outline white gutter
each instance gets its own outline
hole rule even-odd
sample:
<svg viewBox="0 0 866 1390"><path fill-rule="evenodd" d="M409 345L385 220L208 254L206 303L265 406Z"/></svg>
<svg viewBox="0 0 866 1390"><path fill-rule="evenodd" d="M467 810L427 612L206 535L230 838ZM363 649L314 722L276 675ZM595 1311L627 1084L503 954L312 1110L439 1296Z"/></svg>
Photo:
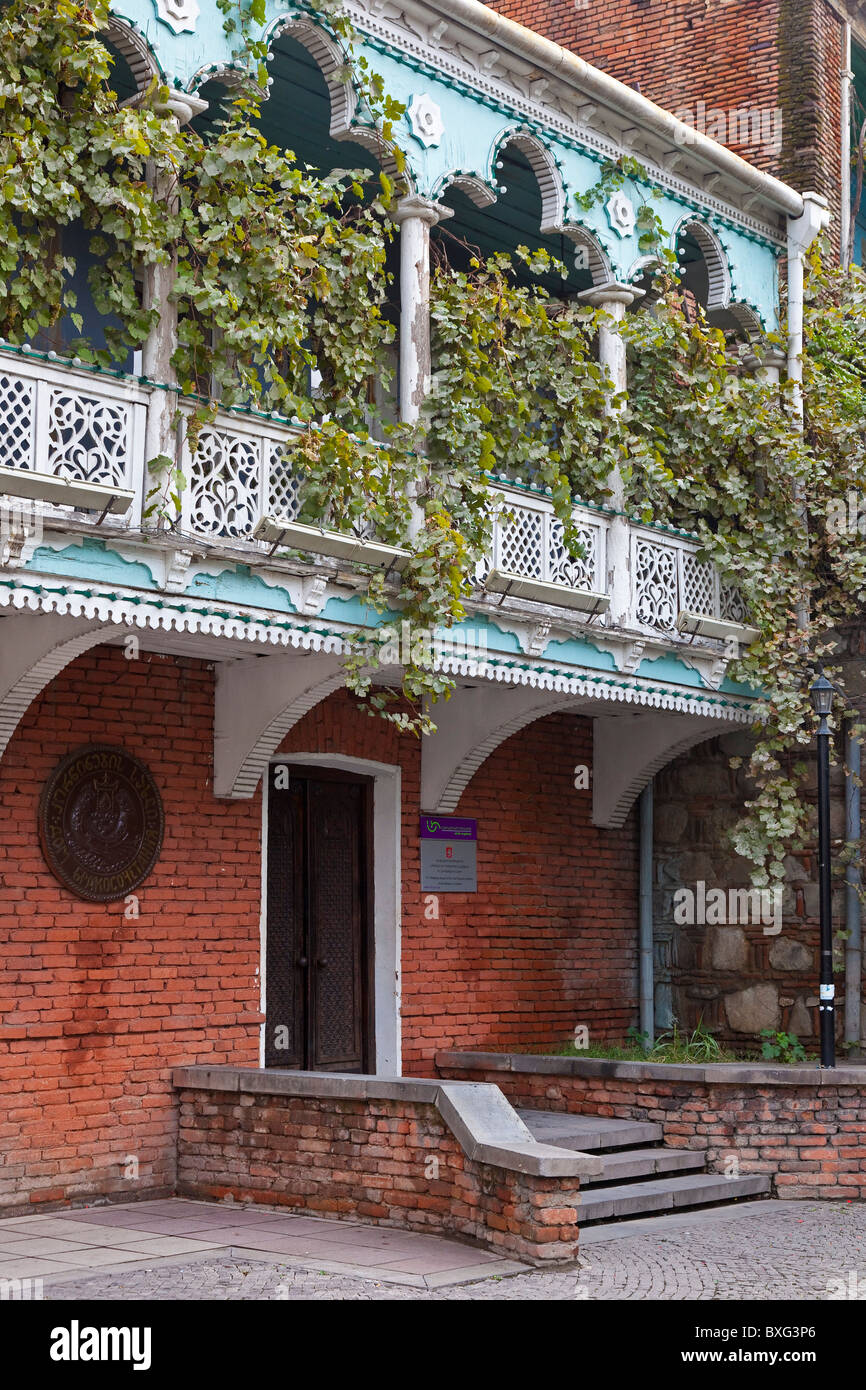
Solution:
<svg viewBox="0 0 866 1390"><path fill-rule="evenodd" d="M585 95L628 117L638 125L653 132L708 164L716 171L731 177L787 217L800 217L803 212L803 197L778 179L757 169L728 149L675 117L629 87L556 44L489 9L477 0L428 0L427 9L438 12L445 22L460 23L541 70L568 83Z"/></svg>
<svg viewBox="0 0 866 1390"><path fill-rule="evenodd" d="M802 378L803 324L804 314L804 259L817 236L829 225L830 217L827 201L823 196L812 192L802 194L803 212L801 216L788 222L787 276L788 280L788 379L795 383L793 396L794 408L802 421L803 407L801 386Z"/></svg>
<svg viewBox="0 0 866 1390"><path fill-rule="evenodd" d="M443 25L459 23L542 72L559 78L579 91L702 160L713 169L731 178L788 218L788 376L795 383L794 406L802 419L802 380L804 259L815 239L830 221L827 200L812 192L800 194L781 181L757 169L731 151L569 51L493 11L477 0L427 0L427 9L441 14ZM359 0L363 6L371 0Z"/></svg>

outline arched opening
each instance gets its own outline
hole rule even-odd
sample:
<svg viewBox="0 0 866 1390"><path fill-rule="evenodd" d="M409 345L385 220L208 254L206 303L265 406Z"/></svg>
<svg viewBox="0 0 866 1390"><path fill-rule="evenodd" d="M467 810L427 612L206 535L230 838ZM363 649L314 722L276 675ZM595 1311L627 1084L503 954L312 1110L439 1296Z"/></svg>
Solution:
<svg viewBox="0 0 866 1390"><path fill-rule="evenodd" d="M268 142L293 153L300 165L324 174L336 169L368 169L375 175L381 166L370 141L347 138L355 101L352 90L337 80L333 47L321 34L321 45L315 45L306 31L313 26L298 27L290 24L271 38L267 66L270 84L262 104L259 126ZM208 102L208 109L192 123L205 140L214 131L237 93L239 74L227 71L209 76L198 88L196 93Z"/></svg>
<svg viewBox="0 0 866 1390"><path fill-rule="evenodd" d="M676 236L676 250L687 308L698 306L704 309L710 322L724 332L739 337L750 336L743 318L731 303L731 280L727 257L715 233L700 221L692 220L682 223Z"/></svg>
<svg viewBox="0 0 866 1390"><path fill-rule="evenodd" d="M118 36L115 30L115 40L104 37L103 41L113 61L110 83L121 103L133 98L141 88L141 82L137 77L130 59L134 60L134 54L130 47L125 53L116 41ZM148 75L138 64L140 77L146 79Z"/></svg>
<svg viewBox="0 0 866 1390"><path fill-rule="evenodd" d="M152 78L159 73L159 65L143 34L121 19L111 15L103 36L103 41L114 61L112 84L122 102L146 89Z"/></svg>
<svg viewBox="0 0 866 1390"><path fill-rule="evenodd" d="M72 318L72 311L63 315L56 323L39 331L34 337L34 346L40 351L53 351L63 356L76 351L77 344L83 340L96 352L108 351L107 329L120 327L117 318L104 316L96 307L90 284L91 271L100 263L100 255L93 250L93 243L104 236L102 228L88 228L79 220L55 231L64 256L73 262L74 268L67 282L66 295L75 301L75 312L81 319L80 328ZM144 39L119 20L112 18L101 38L112 62L108 85L120 104L128 103L147 86L156 70L156 63ZM136 367L135 354L130 350L118 358L113 356L114 365L129 373Z"/></svg>
<svg viewBox="0 0 866 1390"><path fill-rule="evenodd" d="M433 244L455 269L466 270L473 255L482 259L504 252L512 255L518 246L526 246L532 251L543 250L566 267L566 279L556 270L535 277L517 263L516 272L520 282L540 285L558 299L572 298L593 284L592 256L589 247L556 227L563 220L561 183L553 160L533 137L519 133L509 136L499 147L493 164L498 190L495 201L484 207L479 206L477 188L467 188L466 181L457 177L442 194L441 201L453 209L455 216L433 230Z"/></svg>
<svg viewBox="0 0 866 1390"><path fill-rule="evenodd" d="M359 171L366 186L365 198L371 198L380 192L379 173L395 174L393 158L376 131L353 125L357 102L353 87L343 79L345 58L337 44L319 27L307 20L283 20L270 34L267 60L268 88L261 93L257 125L266 141L293 156L299 168L315 176L342 170ZM191 124L207 143L215 138L233 103L242 92L243 74L230 68L208 74L196 91L209 105ZM386 272L389 288L388 298L381 310L396 331L399 321L399 246L395 241L386 245ZM392 415L392 390L378 378L368 383L369 424L374 428L376 413ZM343 208L349 208L357 199L350 190L343 199ZM318 374L311 373L311 388L315 394ZM396 377L396 349L393 350L392 372ZM203 379L199 389L209 390Z"/></svg>

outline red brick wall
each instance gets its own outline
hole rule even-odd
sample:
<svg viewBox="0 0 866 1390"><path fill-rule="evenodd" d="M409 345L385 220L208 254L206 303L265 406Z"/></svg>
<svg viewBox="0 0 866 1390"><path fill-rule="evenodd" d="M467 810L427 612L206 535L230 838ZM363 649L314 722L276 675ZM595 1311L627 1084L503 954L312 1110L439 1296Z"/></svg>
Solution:
<svg viewBox="0 0 866 1390"><path fill-rule="evenodd" d="M171 1067L194 1062L257 1064L259 1027L260 796L242 803L212 798L213 670L204 662L146 654L128 662L119 648L99 648L71 664L29 709L0 764L0 1083L10 1101L0 1124L0 1203L54 1202L73 1194L170 1189L174 1181ZM573 766L591 761L591 725L575 716L556 715L509 739L483 766L465 793L458 812L479 819L479 893L439 896L439 920L426 920L418 876L420 748L416 741L357 711L342 691L313 710L287 737L281 752L336 752L401 765L403 796L403 1017L405 1070L429 1075L437 1046L526 1046L568 1039L576 1023L588 1023L594 1038L620 1036L634 1018L636 983L636 846L633 822L623 832L599 832L590 826L590 794L573 788ZM167 820L164 848L153 875L139 890L140 918L125 921L123 903L85 904L59 885L44 865L35 831L38 795L49 772L68 751L91 742L116 743L147 762L162 792ZM127 1176L129 1156L138 1160L138 1178Z"/></svg>
<svg viewBox="0 0 866 1390"><path fill-rule="evenodd" d="M460 967L456 989L466 1004L458 1032L464 1038L488 1036L494 1046L504 1046L508 1037L519 1036L525 1046L572 1038L575 1024L587 1024L592 1038L620 1038L635 1019L637 979L637 836L634 816L622 832L598 830L591 825L591 792L574 790L574 767L579 764L592 765L592 727L590 721L559 714L534 725L504 744L480 769L462 797L458 814L479 818L479 891L475 899L444 899L442 941L436 953L440 979L450 994L456 986L448 977ZM422 957L427 924L420 923L418 959Z"/></svg>
<svg viewBox="0 0 866 1390"><path fill-rule="evenodd" d="M250 1095L186 1088L179 1092L178 1193L185 1196L220 1200L229 1197L337 1218L466 1237L500 1253L541 1264L573 1261L577 1255L579 1179L528 1175L469 1159L432 1105L417 1102ZM435 1177L427 1163L435 1160Z"/></svg>
<svg viewBox="0 0 866 1390"><path fill-rule="evenodd" d="M779 107L782 112L783 149L780 157L759 143L735 137L722 141L751 162L804 190L813 189L829 197L834 215L834 236L838 236L840 141L841 24L827 0L620 0L487 0L488 7L569 49L668 110L692 109L700 98L708 108Z"/></svg>
<svg viewBox="0 0 866 1390"><path fill-rule="evenodd" d="M219 1062L257 1061L259 880L257 822L244 803L218 803L210 797L212 753L212 672L204 663L143 655L129 662L117 648L100 648L75 662L51 684L26 715L0 764L0 1085L5 1096L0 1131L0 1201L15 1204L58 1201L72 1192L111 1192L131 1198L138 1189L173 1190L174 1109L169 1083L171 1065L202 1055ZM166 824L162 855L151 877L139 888L139 920L124 920L124 903L87 904L60 886L46 868L36 834L37 803L43 783L62 755L89 742L119 744L148 764L163 796Z"/></svg>
<svg viewBox="0 0 866 1390"><path fill-rule="evenodd" d="M714 1068L687 1067L654 1067L577 1060L560 1063L574 1074L539 1070L533 1074L506 1071L507 1058L495 1065L442 1054L439 1059L440 1074L448 1079L496 1083L515 1106L578 1114L642 1120L662 1124L664 1145L705 1153L709 1170L730 1175L769 1174L775 1197L866 1200L866 1111L861 1068L848 1084L818 1084L819 1072L799 1067L797 1084L773 1084L771 1080L746 1080L747 1068L739 1069L744 1079L725 1083L700 1078Z"/></svg>
<svg viewBox="0 0 866 1390"><path fill-rule="evenodd" d="M636 842L633 822L622 832L600 831L591 826L591 793L575 791L573 770L579 762L591 766L591 722L568 715L550 716L507 741L483 764L461 799L457 814L478 819L478 894L439 894L437 920L426 919L427 897L420 892L418 821L420 807L420 743L359 712L349 696L341 693L315 707L280 746L282 752L339 752L401 766L403 805L402 876L403 1060L406 1074L427 1075L437 1046L529 1046L570 1039L576 1022L587 1024L593 1037L621 1037L633 1019L636 984Z"/></svg>
<svg viewBox="0 0 866 1390"><path fill-rule="evenodd" d="M631 86L662 107L672 111L703 99L708 106L727 107L767 102L775 89L778 0L728 0L707 5L691 0L591 0L497 0L487 6L578 54L581 58Z"/></svg>
<svg viewBox="0 0 866 1390"><path fill-rule="evenodd" d="M837 251L840 239L840 209L842 29L840 20L826 0L780 0L778 103L784 112L784 136L782 157L774 171L788 183L802 191L815 190L828 198L832 217L830 239Z"/></svg>

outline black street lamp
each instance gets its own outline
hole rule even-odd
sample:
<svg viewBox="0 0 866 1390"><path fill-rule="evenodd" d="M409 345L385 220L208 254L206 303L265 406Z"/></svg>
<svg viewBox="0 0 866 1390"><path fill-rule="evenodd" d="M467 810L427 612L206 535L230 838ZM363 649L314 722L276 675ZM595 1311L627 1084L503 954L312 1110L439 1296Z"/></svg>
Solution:
<svg viewBox="0 0 866 1390"><path fill-rule="evenodd" d="M835 988L833 974L830 833L830 733L827 717L832 711L834 688L822 672L817 676L810 689L811 702L819 720L817 732L818 766L818 845L820 937L819 1021L820 1035L820 1059L822 1068L835 1066Z"/></svg>

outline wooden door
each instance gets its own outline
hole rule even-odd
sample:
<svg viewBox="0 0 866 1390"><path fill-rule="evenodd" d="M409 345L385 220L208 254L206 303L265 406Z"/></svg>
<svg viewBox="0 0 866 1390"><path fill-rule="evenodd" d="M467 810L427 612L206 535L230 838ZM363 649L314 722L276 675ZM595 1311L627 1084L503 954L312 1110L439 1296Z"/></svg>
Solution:
<svg viewBox="0 0 866 1390"><path fill-rule="evenodd" d="M266 1065L311 1070L360 1071L368 1070L372 1030L370 974L373 960L369 934L371 780L337 772L284 765L281 777L275 764L270 770L267 897Z"/></svg>

